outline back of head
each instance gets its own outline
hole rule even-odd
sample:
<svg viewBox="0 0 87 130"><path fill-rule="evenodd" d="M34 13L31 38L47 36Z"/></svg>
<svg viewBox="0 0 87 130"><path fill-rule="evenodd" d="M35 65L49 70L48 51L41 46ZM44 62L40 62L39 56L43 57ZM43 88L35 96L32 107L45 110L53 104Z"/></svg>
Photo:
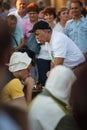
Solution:
<svg viewBox="0 0 87 130"><path fill-rule="evenodd" d="M68 103L69 97L70 97L71 87L73 83L76 79L76 77L72 71L72 70L68 68L61 65L60 65L56 66L56 67L51 70L53 71L51 71L46 83L46 86L45 86L48 91L56 98L64 102L64 103Z"/></svg>
<svg viewBox="0 0 87 130"><path fill-rule="evenodd" d="M9 57L11 44L12 39L11 38L11 31L8 25L7 26L7 22L1 18L0 19L0 66L2 63L2 65L6 62L7 62Z"/></svg>
<svg viewBox="0 0 87 130"><path fill-rule="evenodd" d="M81 128L82 129L86 130L87 128L87 62L86 64L82 69L82 70L79 75L79 76L75 83L73 84L71 92L71 104L73 108L73 112L74 116L77 121L77 122Z"/></svg>

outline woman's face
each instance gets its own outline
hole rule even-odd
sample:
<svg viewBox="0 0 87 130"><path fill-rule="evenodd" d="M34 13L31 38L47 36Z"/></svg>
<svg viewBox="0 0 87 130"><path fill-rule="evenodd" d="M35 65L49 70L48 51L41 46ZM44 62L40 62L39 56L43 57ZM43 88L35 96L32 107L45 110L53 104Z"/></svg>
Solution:
<svg viewBox="0 0 87 130"><path fill-rule="evenodd" d="M63 11L61 12L59 17L61 22L61 20L67 21L69 16L69 14L68 10Z"/></svg>
<svg viewBox="0 0 87 130"><path fill-rule="evenodd" d="M44 15L45 20L49 23L54 21L54 15L52 14L47 14L49 13L45 14L45 17Z"/></svg>
<svg viewBox="0 0 87 130"><path fill-rule="evenodd" d="M38 20L38 13L34 11L30 11L29 13L28 11L29 17L31 22L37 22Z"/></svg>

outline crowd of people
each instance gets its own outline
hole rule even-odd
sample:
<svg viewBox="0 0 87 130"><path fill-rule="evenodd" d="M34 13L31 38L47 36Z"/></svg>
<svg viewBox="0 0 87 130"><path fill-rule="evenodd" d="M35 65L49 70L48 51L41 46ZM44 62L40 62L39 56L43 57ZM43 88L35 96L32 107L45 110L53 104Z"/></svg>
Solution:
<svg viewBox="0 0 87 130"><path fill-rule="evenodd" d="M87 105L86 101L87 99L86 88L87 82L86 78L87 74L87 13L82 2L79 0L72 0L68 9L66 6L62 7L56 11L55 7L47 6L41 9L40 9L36 3L26 3L26 0L16 0L15 7L11 9L7 3L2 3L3 10L0 14L0 130L37 130L87 130ZM33 35L33 42L35 41L40 48L39 53L37 54L29 48L30 39L32 40ZM33 96L34 93L36 93L34 97Z"/></svg>

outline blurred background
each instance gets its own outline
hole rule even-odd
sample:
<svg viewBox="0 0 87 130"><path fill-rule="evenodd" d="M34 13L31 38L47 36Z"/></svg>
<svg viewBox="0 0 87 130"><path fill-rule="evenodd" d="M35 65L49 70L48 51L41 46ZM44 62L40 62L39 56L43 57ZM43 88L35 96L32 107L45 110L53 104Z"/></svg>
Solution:
<svg viewBox="0 0 87 130"><path fill-rule="evenodd" d="M57 11L59 7L60 9L61 6L65 6L69 7L70 3L71 0L26 0L28 4L29 3L34 2L38 4L40 8L43 7L48 6L46 5L50 5L56 8ZM11 5L14 5L16 1L17 0L0 0L0 4L3 2L7 2ZM86 8L87 10L87 0L81 0L84 4L84 5Z"/></svg>

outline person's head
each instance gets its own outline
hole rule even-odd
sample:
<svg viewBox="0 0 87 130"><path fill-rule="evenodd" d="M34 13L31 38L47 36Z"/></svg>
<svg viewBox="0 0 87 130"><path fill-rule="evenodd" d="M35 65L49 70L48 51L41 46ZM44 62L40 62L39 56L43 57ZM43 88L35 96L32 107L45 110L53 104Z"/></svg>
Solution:
<svg viewBox="0 0 87 130"><path fill-rule="evenodd" d="M29 15L30 21L32 22L36 21L34 22L38 21L38 16L39 10L38 6L34 3L31 3L27 5L27 11Z"/></svg>
<svg viewBox="0 0 87 130"><path fill-rule="evenodd" d="M2 5L3 11L9 11L10 7L10 4L7 2L3 2Z"/></svg>
<svg viewBox="0 0 87 130"><path fill-rule="evenodd" d="M29 126L28 115L27 117L28 114L26 110L15 105L13 102L9 103L4 103L0 102L0 130L29 130Z"/></svg>
<svg viewBox="0 0 87 130"><path fill-rule="evenodd" d="M60 65L56 66L56 67L52 69L46 82L45 87L50 93L50 94L56 98L57 99L58 99L63 102L67 104L69 100L70 96L71 88L72 85L76 79L76 77L71 69L68 68L64 66Z"/></svg>
<svg viewBox="0 0 87 130"><path fill-rule="evenodd" d="M19 13L24 13L26 9L26 0L17 0L16 3L16 7Z"/></svg>
<svg viewBox="0 0 87 130"><path fill-rule="evenodd" d="M39 12L38 17L40 19L44 19L44 11L43 13L44 8L39 8Z"/></svg>
<svg viewBox="0 0 87 130"><path fill-rule="evenodd" d="M0 80L2 75L1 71L4 70L5 64L6 63L7 63L9 58L11 47L12 38L11 37L11 32L9 27L6 21L1 18L0 19Z"/></svg>
<svg viewBox="0 0 87 130"><path fill-rule="evenodd" d="M31 63L31 59L26 52L22 53L23 52L15 52L11 55L9 63L9 71L13 73L17 78L24 80L28 77L30 76Z"/></svg>
<svg viewBox="0 0 87 130"><path fill-rule="evenodd" d="M68 8L64 7L61 7L58 11L57 16L57 20L58 22L63 21L67 21L68 19L68 17L69 13Z"/></svg>
<svg viewBox="0 0 87 130"><path fill-rule="evenodd" d="M71 99L70 101L72 108L74 116L77 122L81 128L82 129L87 130L87 63L86 63L81 70L78 77L76 81L73 85L71 91Z"/></svg>
<svg viewBox="0 0 87 130"><path fill-rule="evenodd" d="M28 31L31 33L35 33L36 39L38 39L41 44L45 44L45 42L49 42L50 40L51 32L52 30L50 26L47 22L43 21L40 21L38 22L34 25L32 30Z"/></svg>
<svg viewBox="0 0 87 130"><path fill-rule="evenodd" d="M72 10L72 15L75 17L81 17L82 12L83 8L83 3L79 0L72 0L71 3L70 9Z"/></svg>
<svg viewBox="0 0 87 130"><path fill-rule="evenodd" d="M11 29L12 32L14 32L16 28L17 23L17 19L15 15L8 15L6 18L6 20L8 24Z"/></svg>
<svg viewBox="0 0 87 130"><path fill-rule="evenodd" d="M53 22L56 17L56 9L53 7L50 6L46 7L43 11L44 15L44 19L49 23L49 22Z"/></svg>

